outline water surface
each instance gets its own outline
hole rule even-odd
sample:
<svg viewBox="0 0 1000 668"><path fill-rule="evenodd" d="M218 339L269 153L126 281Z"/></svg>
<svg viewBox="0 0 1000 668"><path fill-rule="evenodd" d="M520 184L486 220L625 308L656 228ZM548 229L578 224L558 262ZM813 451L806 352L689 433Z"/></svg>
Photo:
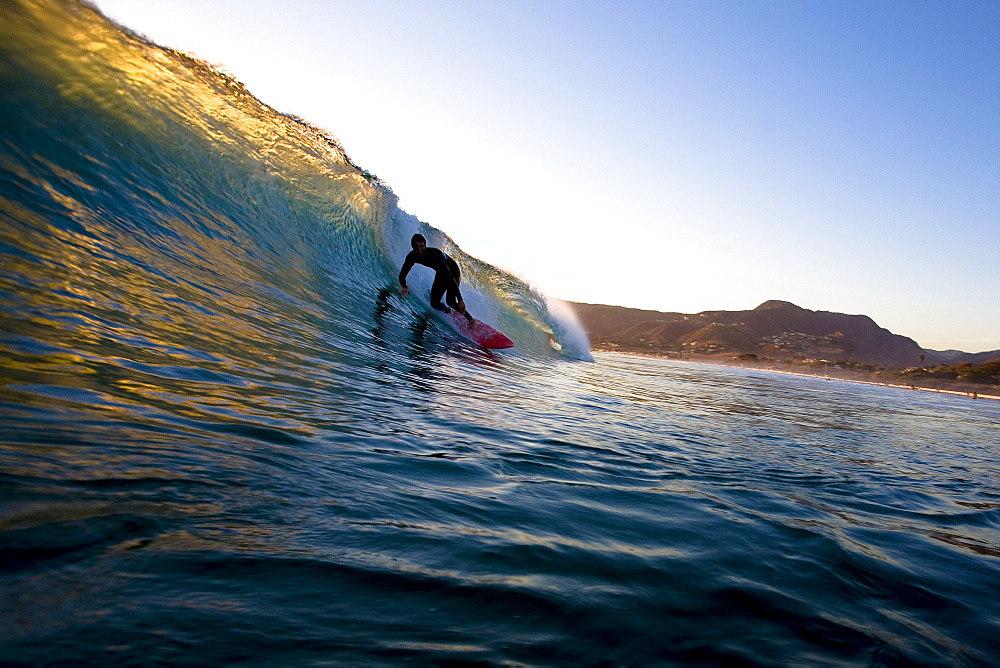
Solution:
<svg viewBox="0 0 1000 668"><path fill-rule="evenodd" d="M0 407L0 662L12 664L449 664L537 665L762 664L999 664L1000 576L1000 403L614 354L590 355L579 329L526 284L461 252L444 233L399 210L388 186L352 163L332 137L258 103L242 86L189 57L149 44L75 3L16 0L0 5ZM419 229L461 261L469 307L516 340L511 352L489 353L460 340L417 299L398 298L394 278L410 235Z"/></svg>

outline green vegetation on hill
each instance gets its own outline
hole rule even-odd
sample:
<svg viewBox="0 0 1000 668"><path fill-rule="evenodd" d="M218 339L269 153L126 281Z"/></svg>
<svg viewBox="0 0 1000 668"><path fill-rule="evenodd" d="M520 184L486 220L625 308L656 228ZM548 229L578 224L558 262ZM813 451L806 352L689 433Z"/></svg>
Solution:
<svg viewBox="0 0 1000 668"><path fill-rule="evenodd" d="M951 365L942 364L929 368L912 368L901 371L901 376L913 379L944 380L951 380L960 382L993 385L1000 385L1000 360L977 365L969 363Z"/></svg>

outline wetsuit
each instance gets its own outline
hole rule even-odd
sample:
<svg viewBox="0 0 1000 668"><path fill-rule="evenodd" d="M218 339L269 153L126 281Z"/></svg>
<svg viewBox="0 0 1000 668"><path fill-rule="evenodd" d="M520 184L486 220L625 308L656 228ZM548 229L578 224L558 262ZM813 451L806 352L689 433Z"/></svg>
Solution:
<svg viewBox="0 0 1000 668"><path fill-rule="evenodd" d="M447 303L452 308L457 308L460 301L464 301L459 289L461 277L458 264L440 249L427 247L421 257L415 250L408 253L399 274L398 280L402 287L407 288L405 278L414 264L420 264L435 270L435 278L431 288L430 297L430 303L433 308L447 312L448 308L441 303L441 296L445 295ZM471 321L471 316L466 315Z"/></svg>

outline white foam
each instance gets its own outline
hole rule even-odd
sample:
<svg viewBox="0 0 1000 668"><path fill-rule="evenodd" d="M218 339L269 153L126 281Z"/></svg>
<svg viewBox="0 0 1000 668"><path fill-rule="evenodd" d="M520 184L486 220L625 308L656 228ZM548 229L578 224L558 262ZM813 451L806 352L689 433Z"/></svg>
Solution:
<svg viewBox="0 0 1000 668"><path fill-rule="evenodd" d="M546 307L554 322L557 337L562 347L564 354L583 361L595 361L590 352L589 340L575 313L567 302L554 298L546 296Z"/></svg>

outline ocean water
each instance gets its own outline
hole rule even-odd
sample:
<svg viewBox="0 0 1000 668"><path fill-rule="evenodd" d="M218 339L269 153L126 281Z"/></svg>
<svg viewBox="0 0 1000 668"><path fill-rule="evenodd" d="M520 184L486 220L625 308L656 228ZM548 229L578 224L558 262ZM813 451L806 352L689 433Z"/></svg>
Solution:
<svg viewBox="0 0 1000 668"><path fill-rule="evenodd" d="M389 187L353 163L330 135L257 102L239 83L182 54L148 43L73 2L9 0L0 4L0 541L0 664L523 665L1000 665L1000 402L603 353L591 356L578 325L530 286L462 252L445 233L398 209ZM416 230L461 262L469 308L516 340L511 351L488 352L458 338L417 298L399 299L393 278ZM414 293L426 293L428 276L414 272Z"/></svg>

